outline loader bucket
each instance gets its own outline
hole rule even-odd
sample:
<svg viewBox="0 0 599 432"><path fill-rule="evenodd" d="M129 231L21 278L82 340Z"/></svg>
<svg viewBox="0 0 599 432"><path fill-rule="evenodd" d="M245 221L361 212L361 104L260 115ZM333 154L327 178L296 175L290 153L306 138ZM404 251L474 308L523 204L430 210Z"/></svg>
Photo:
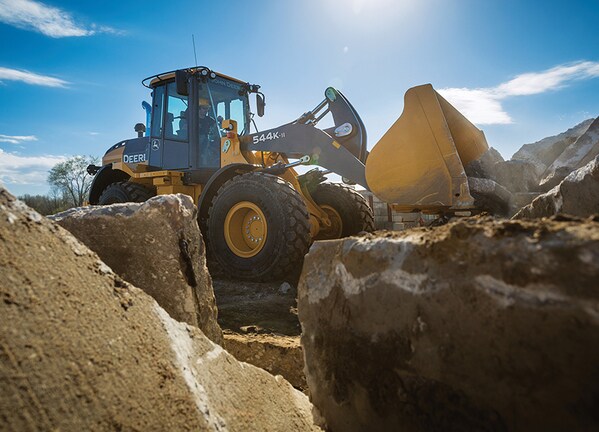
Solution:
<svg viewBox="0 0 599 432"><path fill-rule="evenodd" d="M397 211L439 212L450 209L457 210L474 208L474 200L470 193L464 166L477 159L489 148L482 131L478 129L440 95L433 88L431 84L410 88L406 93L403 113L374 147L366 161L366 179L369 187L374 194L385 202L392 204Z"/></svg>

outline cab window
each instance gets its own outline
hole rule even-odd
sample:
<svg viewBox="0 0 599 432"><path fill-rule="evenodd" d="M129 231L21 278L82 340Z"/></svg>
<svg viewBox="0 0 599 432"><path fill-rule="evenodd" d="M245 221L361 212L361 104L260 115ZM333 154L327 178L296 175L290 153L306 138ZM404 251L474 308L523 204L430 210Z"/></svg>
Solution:
<svg viewBox="0 0 599 432"><path fill-rule="evenodd" d="M238 125L238 131L241 135L245 125L245 116L244 103L242 99L232 99L221 102L217 104L217 116L223 119L228 119L235 120Z"/></svg>
<svg viewBox="0 0 599 432"><path fill-rule="evenodd" d="M167 85L167 110L166 110L164 134L165 139L183 141L188 141L188 97L177 94L175 82L174 82Z"/></svg>

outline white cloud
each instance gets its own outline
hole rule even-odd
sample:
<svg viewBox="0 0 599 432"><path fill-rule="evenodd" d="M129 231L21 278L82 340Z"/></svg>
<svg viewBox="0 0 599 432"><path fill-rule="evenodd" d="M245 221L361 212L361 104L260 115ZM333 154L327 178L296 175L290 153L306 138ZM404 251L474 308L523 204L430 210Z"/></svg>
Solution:
<svg viewBox="0 0 599 432"><path fill-rule="evenodd" d="M13 144L20 144L26 141L37 141L37 137L32 135L26 136L13 136L0 134L0 142L5 142Z"/></svg>
<svg viewBox="0 0 599 432"><path fill-rule="evenodd" d="M508 124L513 122L511 118L501 105L501 101L509 97L533 95L562 88L572 81L599 77L599 62L582 61L570 64L562 65L540 72L525 73L495 87L474 89L462 88L452 88L438 89L439 93L443 96L475 124Z"/></svg>
<svg viewBox="0 0 599 432"><path fill-rule="evenodd" d="M464 116L474 123L479 124L507 124L512 123L512 119L503 109L499 100L487 89L449 88L445 89L438 89L439 93L461 112Z"/></svg>
<svg viewBox="0 0 599 432"><path fill-rule="evenodd" d="M89 36L98 33L121 33L109 27L93 25L89 28L75 22L72 16L67 12L58 8L49 6L33 0L0 0L0 21L13 26L24 29L37 31L47 36L55 38L66 37L74 37Z"/></svg>
<svg viewBox="0 0 599 432"><path fill-rule="evenodd" d="M569 81L599 77L599 63L591 62L579 62L569 65L563 65L538 73L526 73L498 86L495 90L498 96L502 97L539 94L550 90L559 89Z"/></svg>
<svg viewBox="0 0 599 432"><path fill-rule="evenodd" d="M47 186L46 180L49 170L55 165L67 159L66 157L53 155L33 156L24 156L14 153L6 152L0 149L0 182L7 184L30 185Z"/></svg>
<svg viewBox="0 0 599 432"><path fill-rule="evenodd" d="M65 87L69 82L53 77L38 74L24 70L19 70L1 67L0 68L0 82L3 80L22 81L28 84L52 87Z"/></svg>

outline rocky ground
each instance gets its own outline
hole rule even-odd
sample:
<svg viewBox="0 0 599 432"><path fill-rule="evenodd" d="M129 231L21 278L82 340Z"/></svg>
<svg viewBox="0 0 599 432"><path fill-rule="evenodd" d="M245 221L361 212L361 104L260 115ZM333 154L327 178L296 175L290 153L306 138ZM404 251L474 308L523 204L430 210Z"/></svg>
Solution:
<svg viewBox="0 0 599 432"><path fill-rule="evenodd" d="M598 122L591 120L561 134L524 147L507 162L492 150L468 169L479 201L517 215L512 220L489 216L455 219L446 225L395 232L383 231L351 238L315 243L306 257L301 276L273 283L252 283L235 280L208 266L192 200L184 195L154 197L145 203L81 208L45 219L0 188L0 430L214 430L218 431L355 430L459 431L482 430L597 430L599 424L599 163Z"/></svg>

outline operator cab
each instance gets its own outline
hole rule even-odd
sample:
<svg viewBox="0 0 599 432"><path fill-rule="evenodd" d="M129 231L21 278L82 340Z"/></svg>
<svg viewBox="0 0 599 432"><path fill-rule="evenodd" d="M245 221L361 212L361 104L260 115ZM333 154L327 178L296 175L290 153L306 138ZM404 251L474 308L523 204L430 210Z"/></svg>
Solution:
<svg viewBox="0 0 599 432"><path fill-rule="evenodd" d="M221 138L227 133L222 128L222 121L226 119L237 121L239 135L249 134L250 119L249 92L258 92L259 86L249 84L215 72L203 67L197 67L153 76L145 79L142 83L152 89L152 106L149 133L149 167L188 171L197 182L208 178L221 167ZM263 113L264 100L262 94L257 100L259 115Z"/></svg>

